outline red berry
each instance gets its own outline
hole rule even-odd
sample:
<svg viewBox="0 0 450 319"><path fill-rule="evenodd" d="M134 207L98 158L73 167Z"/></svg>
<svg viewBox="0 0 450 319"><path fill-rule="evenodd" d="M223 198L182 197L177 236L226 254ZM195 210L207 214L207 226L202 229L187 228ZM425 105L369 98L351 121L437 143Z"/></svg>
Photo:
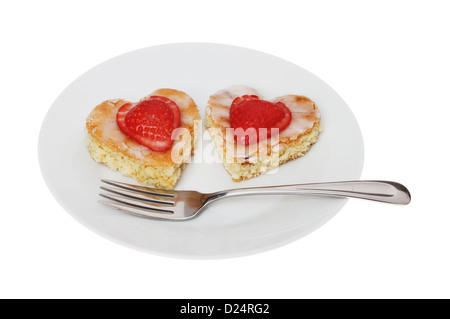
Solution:
<svg viewBox="0 0 450 319"><path fill-rule="evenodd" d="M156 96L151 97L137 104L128 103L123 105L118 111L116 116L116 120L119 127L125 134L139 143L155 151L165 151L171 148L173 143L172 132L180 126L180 119L181 117L179 108L176 103L166 97Z"/></svg>
<svg viewBox="0 0 450 319"><path fill-rule="evenodd" d="M245 95L234 99L230 109L230 121L231 127L235 129L235 138L239 144L247 145L269 138L271 135L271 129L274 128L281 132L290 124L292 116L290 110L281 102L274 103L259 99L259 97L252 95ZM267 129L265 132L259 129Z"/></svg>

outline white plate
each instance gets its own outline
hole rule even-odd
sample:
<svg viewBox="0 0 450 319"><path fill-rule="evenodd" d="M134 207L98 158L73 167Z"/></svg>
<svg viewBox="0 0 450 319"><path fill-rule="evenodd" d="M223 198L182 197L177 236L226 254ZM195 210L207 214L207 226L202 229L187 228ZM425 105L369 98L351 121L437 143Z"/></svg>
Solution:
<svg viewBox="0 0 450 319"><path fill-rule="evenodd" d="M203 148L196 151L195 160L184 171L176 189L190 189L211 192L229 188L359 179L363 164L363 141L357 122L344 101L324 82L298 66L274 56L243 48L225 45L200 43L181 43L146 48L118 56L99 65L82 75L60 94L50 109L42 126L39 139L39 158L42 172L49 187L57 200L76 220L104 237L127 246L160 255L184 258L219 258L241 256L268 250L293 241L311 232L332 218L346 203L346 199L299 196L275 196L236 198L215 202L197 218L181 222L150 220L128 215L98 204L100 179L106 178L135 183L132 179L124 177L91 159L86 147L85 119L92 109L103 100L117 98L136 101L159 88L167 87L184 91L192 97L199 107L202 117L209 95L232 84L244 84L258 89L267 99L286 94L306 95L316 102L322 114L322 125L324 129L317 142L305 157L289 162L273 173L235 184L220 163L200 163L201 155L211 151L207 133L203 137Z"/></svg>

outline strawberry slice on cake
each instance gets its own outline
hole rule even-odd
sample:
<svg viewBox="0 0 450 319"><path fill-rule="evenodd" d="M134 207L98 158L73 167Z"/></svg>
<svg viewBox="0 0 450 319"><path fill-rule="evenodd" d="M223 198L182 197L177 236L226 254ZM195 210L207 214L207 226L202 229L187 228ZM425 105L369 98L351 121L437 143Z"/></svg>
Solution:
<svg viewBox="0 0 450 319"><path fill-rule="evenodd" d="M230 124L235 133L235 139L238 144L249 145L269 138L274 130L282 131L290 124L292 116L290 110L281 102L272 103L268 101L262 100L256 95L246 95L235 98L232 103L230 109Z"/></svg>
<svg viewBox="0 0 450 319"><path fill-rule="evenodd" d="M122 106L118 111L116 116L116 120L119 127L124 133L142 145L146 146L153 151L158 151L162 152L170 149L173 143L172 135L174 130L178 128L180 124L180 110L177 104L165 97L159 96L151 96L137 104L127 103Z"/></svg>

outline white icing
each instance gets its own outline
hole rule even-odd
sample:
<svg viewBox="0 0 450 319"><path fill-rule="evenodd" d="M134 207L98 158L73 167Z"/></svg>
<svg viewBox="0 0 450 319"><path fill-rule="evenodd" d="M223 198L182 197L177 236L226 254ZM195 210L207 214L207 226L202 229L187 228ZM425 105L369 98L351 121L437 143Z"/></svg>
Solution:
<svg viewBox="0 0 450 319"><path fill-rule="evenodd" d="M280 139L289 138L287 139L294 138L312 128L314 124L320 117L320 113L317 108L314 108L314 103L309 99L305 99L299 100L297 96L290 95L286 96L279 97L273 100L273 102L281 101L290 109L292 117L290 125L284 130L280 134Z"/></svg>
<svg viewBox="0 0 450 319"><path fill-rule="evenodd" d="M101 123L103 124L98 126L93 130L101 129L102 131L102 136L107 137L115 140L121 142L125 141L127 137L120 129L116 122L115 118L105 118L105 120Z"/></svg>
<svg viewBox="0 0 450 319"><path fill-rule="evenodd" d="M229 116L230 108L228 107L215 107L212 112L213 116L216 118L227 118L228 120Z"/></svg>
<svg viewBox="0 0 450 319"><path fill-rule="evenodd" d="M195 119L192 115L183 113L181 113L181 120L180 118L181 123L189 126L193 125Z"/></svg>
<svg viewBox="0 0 450 319"><path fill-rule="evenodd" d="M184 94L180 95L176 95L170 96L170 100L171 100L177 104L181 112L181 110L189 108L189 107L192 102L191 98L188 96ZM139 101L140 102L148 99L152 96L158 96L158 94L155 94L153 93L146 96Z"/></svg>

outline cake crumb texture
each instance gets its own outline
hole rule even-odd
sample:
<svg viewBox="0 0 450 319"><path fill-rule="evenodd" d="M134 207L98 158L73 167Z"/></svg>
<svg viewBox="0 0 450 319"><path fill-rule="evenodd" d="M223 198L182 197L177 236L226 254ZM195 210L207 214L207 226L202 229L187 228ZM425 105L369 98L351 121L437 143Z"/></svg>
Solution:
<svg viewBox="0 0 450 319"><path fill-rule="evenodd" d="M119 172L125 176L134 178L140 183L151 186L168 190L173 189L181 174L183 165L166 167L154 167L146 164L138 160L129 157L119 152L114 151L99 143L90 135L88 133L87 146L91 157L96 161L104 164L110 168Z"/></svg>

